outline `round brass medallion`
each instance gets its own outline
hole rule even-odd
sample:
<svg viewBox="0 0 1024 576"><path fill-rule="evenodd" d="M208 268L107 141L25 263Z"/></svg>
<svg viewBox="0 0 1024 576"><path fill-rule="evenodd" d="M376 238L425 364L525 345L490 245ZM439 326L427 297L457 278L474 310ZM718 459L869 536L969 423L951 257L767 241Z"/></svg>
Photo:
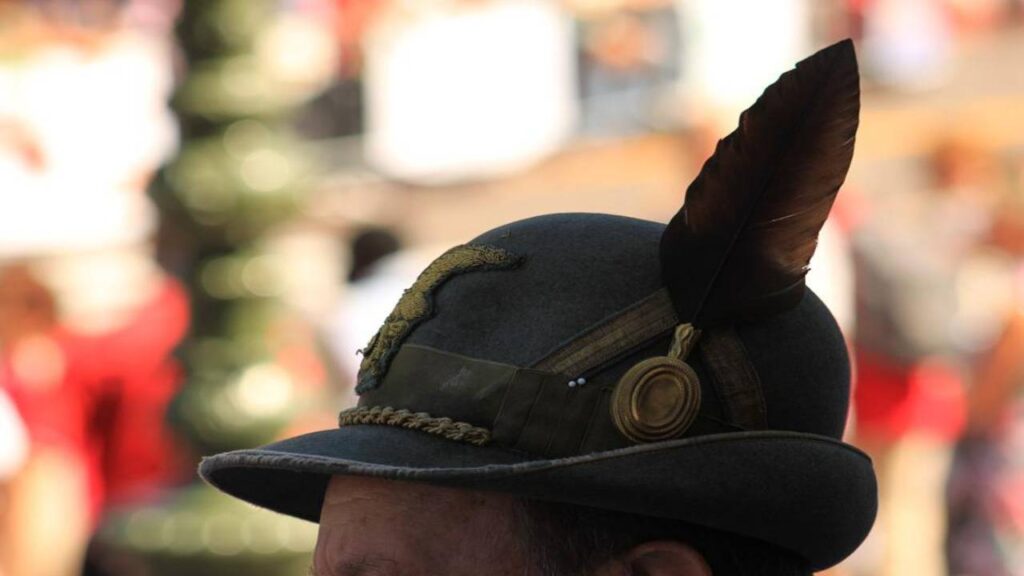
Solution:
<svg viewBox="0 0 1024 576"><path fill-rule="evenodd" d="M640 362L623 375L615 388L611 401L611 415L618 429L628 438L637 442L647 442L671 439L679 436L691 425L699 409L701 400L699 381L695 371L685 363L672 357L653 357Z"/></svg>

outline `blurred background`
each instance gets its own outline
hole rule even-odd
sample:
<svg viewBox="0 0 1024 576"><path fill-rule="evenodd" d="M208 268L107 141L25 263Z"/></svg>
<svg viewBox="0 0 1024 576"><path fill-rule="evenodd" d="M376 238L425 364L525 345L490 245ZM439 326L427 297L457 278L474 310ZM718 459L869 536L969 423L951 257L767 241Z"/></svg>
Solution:
<svg viewBox="0 0 1024 576"><path fill-rule="evenodd" d="M679 208L688 181L762 88L807 54L845 36L855 38L863 73L863 111L855 161L812 264L811 284L833 308L848 337L856 369L849 437L875 457L883 492L879 522L866 544L833 575L1024 575L1024 1L1007 0L0 0L0 576L304 575L316 526L272 515L222 497L197 482L193 471L200 456L333 426L337 411L351 404L357 354L417 272L438 253L502 222L553 211L600 211L665 221Z"/></svg>

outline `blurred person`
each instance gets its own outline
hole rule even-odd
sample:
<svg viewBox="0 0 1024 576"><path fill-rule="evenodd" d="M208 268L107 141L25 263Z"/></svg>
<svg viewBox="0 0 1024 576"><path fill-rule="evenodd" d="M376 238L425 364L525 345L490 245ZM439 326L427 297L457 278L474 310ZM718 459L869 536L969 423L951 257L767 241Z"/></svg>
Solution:
<svg viewBox="0 0 1024 576"><path fill-rule="evenodd" d="M579 20L581 128L587 134L626 136L647 131L658 125L662 101L679 76L680 32L675 6L670 0L625 3L611 10L602 3L577 0L574 4Z"/></svg>
<svg viewBox="0 0 1024 576"><path fill-rule="evenodd" d="M1024 190L1024 162L1018 162L1014 193L999 204L991 242L1011 264L1009 305L1000 310L999 333L993 344L979 354L974 363L974 382L968 397L968 421L965 433L958 443L948 486L949 524L946 542L946 552L951 574L983 574L997 576L1008 576L1024 573L1024 460L1020 457L1024 452L1024 359L1020 353L1024 348L1024 205L1021 201ZM1000 278L989 277L986 283L998 285Z"/></svg>
<svg viewBox="0 0 1024 576"><path fill-rule="evenodd" d="M945 510L940 506L954 442L963 427L965 416L965 388L969 385L970 360L992 329L987 315L975 313L989 302L989 290L961 288L971 277L992 228L995 191L991 159L983 149L960 137L939 140L925 163L929 182L924 188L875 194L865 218L853 235L857 293L856 382L854 391L857 439L876 457L884 495L878 528L883 546L880 574L944 574Z"/></svg>
<svg viewBox="0 0 1024 576"><path fill-rule="evenodd" d="M769 87L688 188L684 205L668 225L605 214L552 214L506 224L446 252L427 266L401 298L366 348L358 377L359 406L340 412L337 428L205 458L199 473L215 487L252 503L321 524L311 573L326 576L360 573L475 575L547 574L681 576L742 574L805 576L838 563L858 546L873 522L877 491L870 458L841 440L849 403L849 365L844 340L828 309L803 283L820 229L850 165L859 110L859 85L852 43L846 41L812 55Z"/></svg>
<svg viewBox="0 0 1024 576"><path fill-rule="evenodd" d="M3 357L0 387L10 394L26 423L31 442L28 462L10 481L9 504L0 536L4 543L7 574L14 576L69 576L77 573L89 532L87 482L79 457L37 420L52 413L58 421L64 416L59 406L41 406L31 413L27 413L24 396L34 393L55 395L65 390L53 391L62 363L59 351L44 335L54 326L56 311L52 296L24 266L5 266L0 272L0 347ZM11 383L10 372L21 372L25 390Z"/></svg>
<svg viewBox="0 0 1024 576"><path fill-rule="evenodd" d="M162 488L186 478L184 455L164 424L164 412L181 376L169 353L186 331L187 301L179 284L167 280L147 304L133 312L126 323L98 334L83 334L61 325L52 292L27 265L7 265L0 272L0 385L11 397L25 422L30 441L28 464L14 476L11 486L12 501L5 541L9 544L13 576L78 574L88 539L106 507L154 498Z"/></svg>
<svg viewBox="0 0 1024 576"><path fill-rule="evenodd" d="M27 462L10 481L11 505L2 537L11 576L68 576L80 573L88 537L108 506L151 496L181 475L183 456L163 424L163 411L181 376L169 353L184 334L188 317L185 292L153 264L148 239L155 227L155 211L144 193L153 173L176 146L176 128L166 102L171 88L170 47L156 3L101 1L86 2L2 3L5 32L0 38L0 387L11 397L30 438ZM174 12L172 1L161 12Z"/></svg>
<svg viewBox="0 0 1024 576"><path fill-rule="evenodd" d="M1024 466L1020 463L1024 450L1024 361L1020 358L1024 345L1024 311L1018 309L1008 320L1002 336L981 364L979 376L971 393L971 417L967 432L958 444L948 487L949 525L946 537L946 553L950 574L984 574L988 576L1013 576L1024 572Z"/></svg>
<svg viewBox="0 0 1024 576"><path fill-rule="evenodd" d="M395 233L385 228L372 227L356 232L351 242L350 267L348 278L349 283L359 282L372 275L378 263L384 258L401 250L402 242Z"/></svg>
<svg viewBox="0 0 1024 576"><path fill-rule="evenodd" d="M297 126L301 134L312 139L335 138L362 134L364 130L365 112L363 75L365 56L363 52L365 36L373 27L375 20L387 4L387 0L330 0L330 17L333 23L332 30L338 46L338 62L335 76L327 88L305 105L296 119Z"/></svg>

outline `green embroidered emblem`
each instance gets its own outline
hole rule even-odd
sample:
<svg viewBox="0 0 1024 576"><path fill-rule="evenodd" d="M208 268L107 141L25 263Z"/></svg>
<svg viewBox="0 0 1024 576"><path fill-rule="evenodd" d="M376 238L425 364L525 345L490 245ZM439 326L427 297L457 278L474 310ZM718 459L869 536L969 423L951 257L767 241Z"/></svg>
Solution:
<svg viewBox="0 0 1024 576"><path fill-rule="evenodd" d="M402 342L418 324L433 315L433 294L444 282L455 275L467 272L511 268L519 263L519 258L504 250L488 246L467 244L454 247L433 261L419 276L412 286L405 291L394 309L363 351L364 356L360 365L356 392L360 394L378 386L387 370L389 364Z"/></svg>

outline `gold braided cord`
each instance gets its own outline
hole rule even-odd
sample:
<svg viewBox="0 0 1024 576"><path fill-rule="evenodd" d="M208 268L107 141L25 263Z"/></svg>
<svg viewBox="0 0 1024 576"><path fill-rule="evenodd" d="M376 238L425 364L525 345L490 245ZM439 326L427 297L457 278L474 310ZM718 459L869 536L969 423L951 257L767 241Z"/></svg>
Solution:
<svg viewBox="0 0 1024 576"><path fill-rule="evenodd" d="M357 407L346 409L339 414L339 427L362 424L385 425L417 430L441 436L447 439L464 442L478 446L486 444L490 441L490 431L464 422L459 422L446 417L433 417L426 413L388 407L375 406L373 407Z"/></svg>

